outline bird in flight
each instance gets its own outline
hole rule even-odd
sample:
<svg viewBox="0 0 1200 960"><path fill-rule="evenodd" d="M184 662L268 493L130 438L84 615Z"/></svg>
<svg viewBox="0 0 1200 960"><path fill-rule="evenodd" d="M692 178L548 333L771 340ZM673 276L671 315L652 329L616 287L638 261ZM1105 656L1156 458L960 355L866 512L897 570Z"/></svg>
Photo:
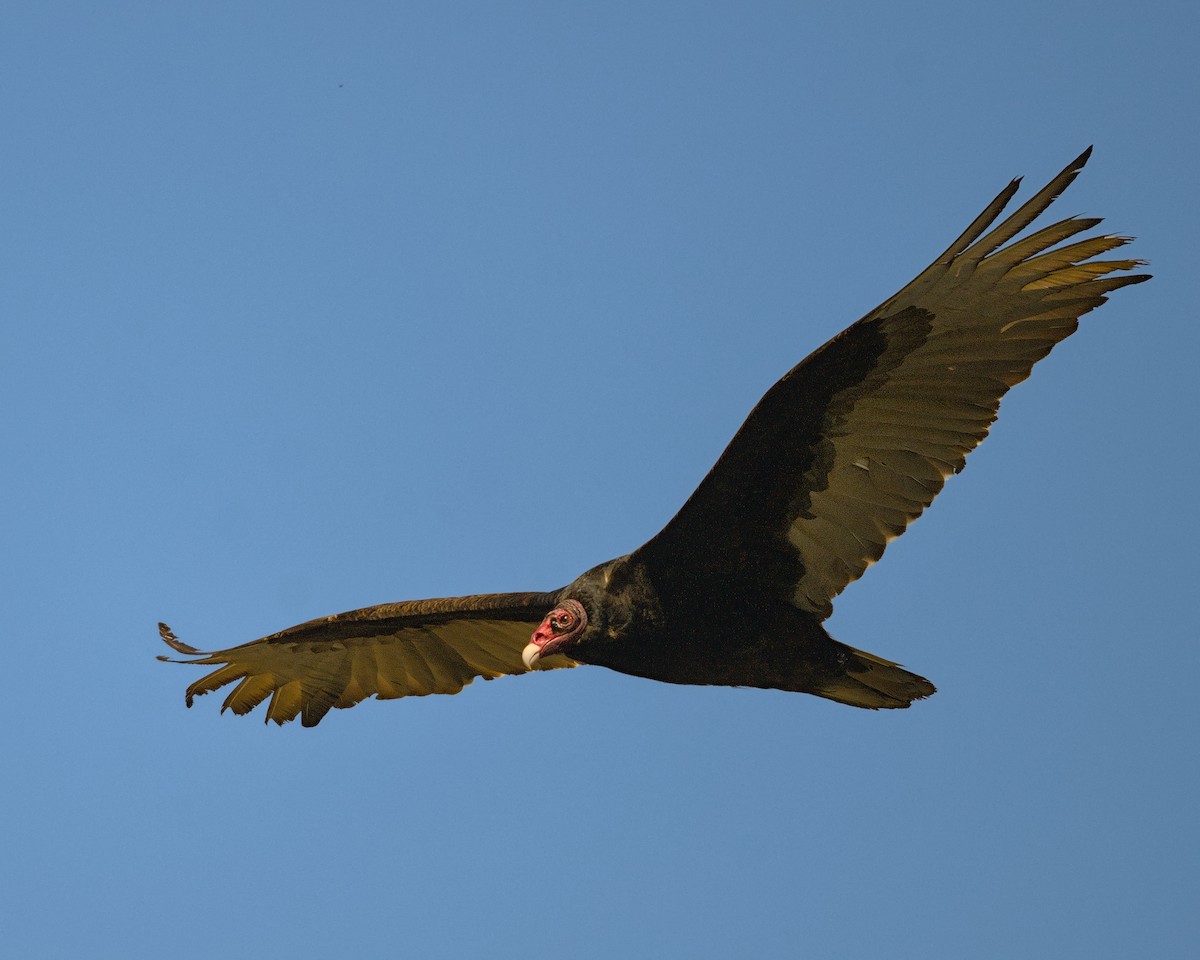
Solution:
<svg viewBox="0 0 1200 960"><path fill-rule="evenodd" d="M1093 218L1068 217L1015 240L1073 181L1091 154L1091 147L1008 217L995 224L1020 185L1014 179L938 258L906 286L789 371L760 400L698 488L664 529L635 551L591 568L562 589L387 603L325 617L228 649L204 652L181 641L162 623L160 637L189 663L217 668L188 686L186 701L236 682L221 708L244 715L269 698L265 720L316 725L331 708L348 708L365 699L458 692L473 679L590 664L665 682L767 688L809 693L861 708L903 708L936 692L932 683L888 660L836 641L823 628L837 594L863 574L927 507L987 433L1007 389L1028 377L1034 364L1077 329L1079 317L1105 302L1110 291L1149 279L1137 259L1097 259L1132 239L1108 234L1070 240L1101 223Z"/></svg>

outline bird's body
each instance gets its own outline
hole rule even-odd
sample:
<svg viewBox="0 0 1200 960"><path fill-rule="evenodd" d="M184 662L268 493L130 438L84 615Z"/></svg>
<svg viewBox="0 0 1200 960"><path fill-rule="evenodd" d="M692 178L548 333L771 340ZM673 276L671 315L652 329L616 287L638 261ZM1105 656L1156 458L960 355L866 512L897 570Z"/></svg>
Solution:
<svg viewBox="0 0 1200 960"><path fill-rule="evenodd" d="M865 708L903 707L934 692L932 683L890 662L833 640L823 626L837 594L865 571L926 507L988 432L1002 396L1114 289L1149 278L1125 273L1141 261L1093 259L1129 241L1110 234L1063 244L1100 221L1070 217L1012 242L1071 182L1088 158L1088 150L1011 216L987 232L1018 187L1013 181L945 252L903 290L809 356L767 391L694 494L661 532L630 554L599 565L557 592L489 595L387 604L316 620L248 644L207 654L179 642L164 624L159 632L175 650L219 668L190 686L187 699L239 680L224 706L243 714L270 696L266 719L314 724L332 707L348 707L365 698L456 692L473 679L585 663L671 683L750 686L805 692Z"/></svg>
<svg viewBox="0 0 1200 960"><path fill-rule="evenodd" d="M727 590L714 590L707 577L691 581L673 576L679 567L658 566L639 551L588 571L559 593L557 604L576 597L590 611L588 625L595 628L586 650L571 653L579 661L650 679L681 684L744 686L813 693L861 706L906 706L913 699L934 693L933 684L885 661L839 643L828 635L820 619L778 598L754 595L732 578ZM869 679L885 688L880 690L866 684Z"/></svg>

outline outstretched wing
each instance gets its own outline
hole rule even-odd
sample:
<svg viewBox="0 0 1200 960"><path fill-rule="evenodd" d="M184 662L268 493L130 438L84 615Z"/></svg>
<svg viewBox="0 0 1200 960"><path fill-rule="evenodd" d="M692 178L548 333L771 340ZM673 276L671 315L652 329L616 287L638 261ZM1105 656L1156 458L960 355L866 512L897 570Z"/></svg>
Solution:
<svg viewBox="0 0 1200 960"><path fill-rule="evenodd" d="M239 680L221 707L241 716L270 696L265 720L282 724L300 715L303 726L315 726L331 708L347 708L372 695L382 699L437 693L455 694L479 675L486 679L527 672L521 654L533 631L558 599L558 592L496 594L384 604L317 619L231 649L205 653L179 641L165 624L159 624L161 638L177 652L195 659L176 662L221 666L187 687L186 697L189 708L194 698ZM574 666L574 662L559 654L538 662L538 669Z"/></svg>
<svg viewBox="0 0 1200 960"><path fill-rule="evenodd" d="M1088 149L1018 210L985 235L1019 187L1019 179L1010 183L944 254L900 292L812 354L767 392L680 513L638 555L655 568L655 579L677 577L758 590L765 597L784 598L824 619L832 612L832 598L863 573L932 501L949 475L962 469L966 455L984 439L1007 389L1028 377L1034 364L1077 328L1078 317L1102 304L1111 290L1148 279L1146 275L1109 276L1142 264L1136 259L1093 260L1131 239L1108 234L1059 245L1101 221L1070 217L1010 244L1071 183L1091 154Z"/></svg>

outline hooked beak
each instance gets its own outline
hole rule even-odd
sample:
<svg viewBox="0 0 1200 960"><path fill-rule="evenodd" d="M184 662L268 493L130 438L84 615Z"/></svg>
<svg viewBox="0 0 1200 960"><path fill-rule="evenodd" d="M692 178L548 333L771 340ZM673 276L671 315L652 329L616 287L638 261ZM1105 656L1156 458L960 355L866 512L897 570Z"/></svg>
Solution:
<svg viewBox="0 0 1200 960"><path fill-rule="evenodd" d="M535 669L535 665L545 652L546 646L550 644L554 637L553 631L549 624L549 615L533 633L530 641L522 651L522 659L527 669L531 670Z"/></svg>

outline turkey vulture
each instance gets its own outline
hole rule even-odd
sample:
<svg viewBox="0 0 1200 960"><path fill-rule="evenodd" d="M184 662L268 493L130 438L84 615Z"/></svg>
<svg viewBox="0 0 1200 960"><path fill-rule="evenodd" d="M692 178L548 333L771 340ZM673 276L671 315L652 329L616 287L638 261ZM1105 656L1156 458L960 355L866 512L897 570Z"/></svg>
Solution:
<svg viewBox="0 0 1200 960"><path fill-rule="evenodd" d="M1108 234L1062 243L1101 222L1094 218L1067 218L1011 243L1075 178L1090 156L1091 147L1009 217L992 227L1021 182L1012 181L932 264L899 292L787 372L758 403L707 476L667 526L636 551L593 567L563 589L389 603L320 618L230 649L204 653L180 641L161 623L161 638L188 662L218 668L188 686L186 701L238 681L222 707L244 715L270 696L265 720L316 725L332 707L347 708L364 699L457 692L474 679L586 664L671 683L747 686L805 692L863 708L901 708L936 692L933 684L894 663L832 639L823 627L836 595L862 574L929 504L988 432L1002 396L1115 289L1148 279L1148 275L1123 273L1143 264L1138 259L1094 259L1132 239Z"/></svg>

